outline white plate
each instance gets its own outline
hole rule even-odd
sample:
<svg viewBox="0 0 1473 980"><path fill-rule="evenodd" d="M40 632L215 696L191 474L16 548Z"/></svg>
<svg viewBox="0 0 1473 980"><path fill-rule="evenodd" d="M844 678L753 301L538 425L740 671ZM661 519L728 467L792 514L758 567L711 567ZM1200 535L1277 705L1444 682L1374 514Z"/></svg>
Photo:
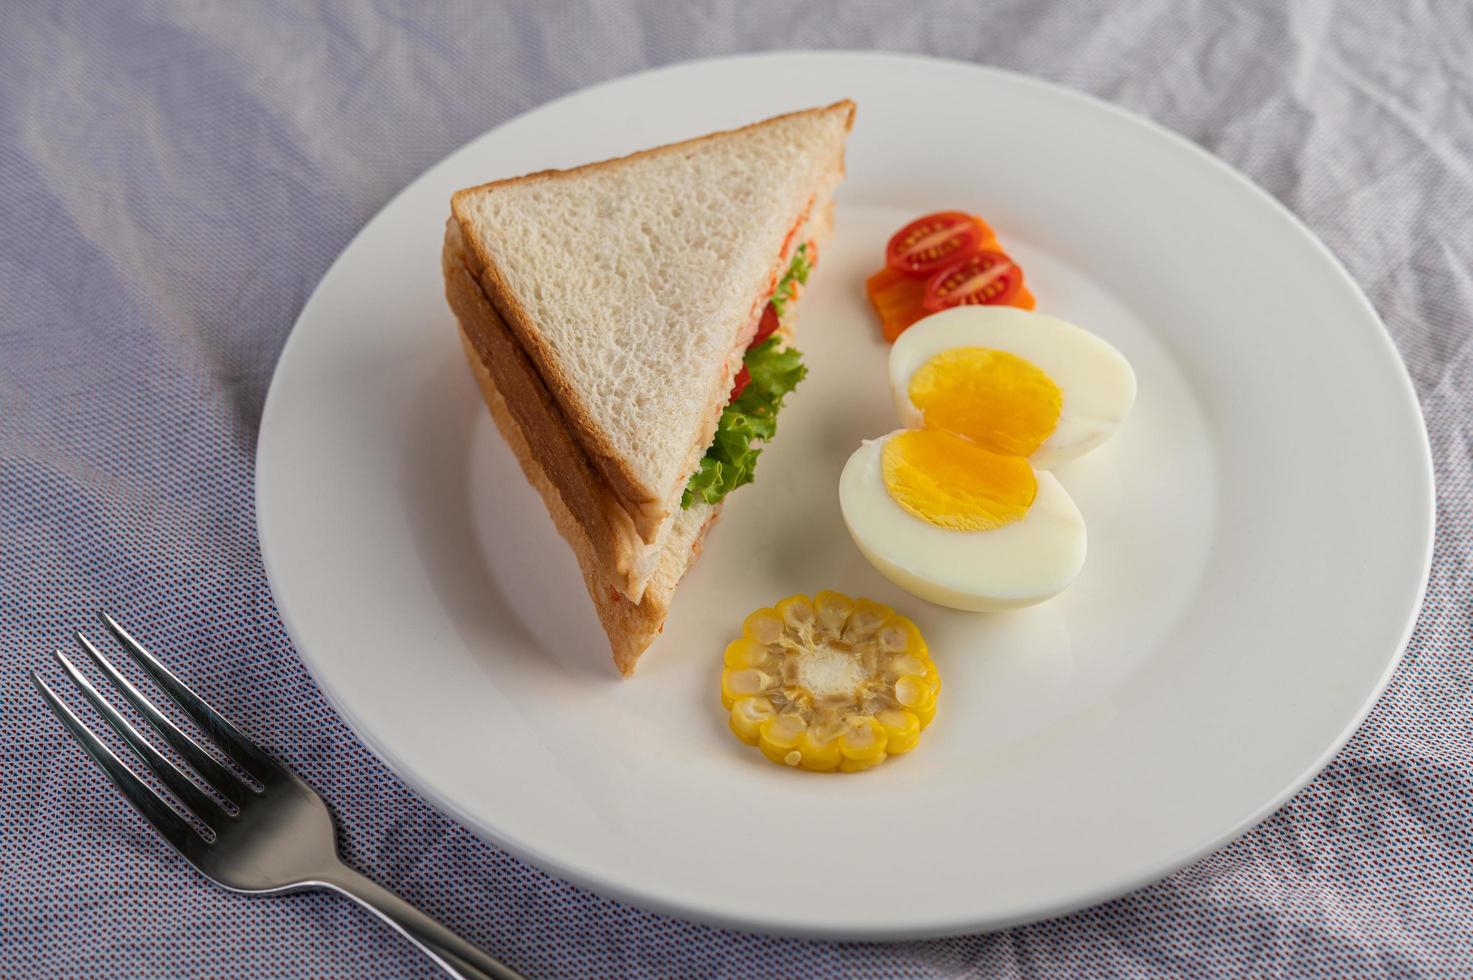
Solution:
<svg viewBox="0 0 1473 980"><path fill-rule="evenodd" d="M686 64L619 80L540 107L473 142L422 176L369 223L320 283L283 352L263 419L257 473L258 520L267 573L296 649L355 732L415 789L479 834L563 878L641 906L724 925L805 936L895 938L996 928L1077 908L1132 890L1204 855L1260 820L1314 774L1354 730L1389 677L1415 617L1428 568L1433 514L1430 456L1411 385L1373 309L1328 252L1285 210L1225 165L1164 130L1087 97L995 70L893 55L785 53ZM736 494L679 594L668 628L631 681L618 680L572 557L494 429L463 361L441 289L438 251L451 190L487 179L597 159L847 96L860 105L837 209L837 233L804 299L799 338L811 375L791 400L755 485ZM902 594L866 566L843 529L835 489L841 466L861 439L893 429L881 341L861 290L890 232L917 213L951 206L983 213L1025 266L1042 308L1093 329L1123 350L1139 372L1139 404L1114 441L1060 474L1088 520L1091 556L1064 596L1028 611L990 616L947 611ZM717 697L720 652L750 608L826 586L891 602L922 625L947 683L938 717L916 753L858 777L817 776L773 767L728 734Z"/></svg>

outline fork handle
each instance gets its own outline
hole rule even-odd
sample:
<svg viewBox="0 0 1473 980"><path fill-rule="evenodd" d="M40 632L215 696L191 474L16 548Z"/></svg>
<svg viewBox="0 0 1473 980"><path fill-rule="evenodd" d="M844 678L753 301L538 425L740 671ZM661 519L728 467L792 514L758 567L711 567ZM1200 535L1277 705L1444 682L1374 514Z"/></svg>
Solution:
<svg viewBox="0 0 1473 980"><path fill-rule="evenodd" d="M339 861L337 866L315 880L317 884L348 897L362 905L409 939L450 975L468 980L526 980L522 976L461 937L399 896Z"/></svg>

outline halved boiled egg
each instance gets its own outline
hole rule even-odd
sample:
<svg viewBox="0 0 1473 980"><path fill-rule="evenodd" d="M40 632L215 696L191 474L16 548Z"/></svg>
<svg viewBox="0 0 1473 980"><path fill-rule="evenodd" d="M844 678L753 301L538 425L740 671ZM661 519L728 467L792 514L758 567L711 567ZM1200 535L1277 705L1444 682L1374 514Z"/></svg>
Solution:
<svg viewBox="0 0 1473 980"><path fill-rule="evenodd" d="M889 379L904 429L865 443L851 456L840 479L840 506L853 540L877 570L908 591L942 605L971 610L1006 609L1042 601L1062 591L1082 569L1087 549L1086 527L1075 504L1048 468L1103 443L1129 412L1136 392L1135 374L1123 356L1104 341L1058 318L1005 306L959 307L926 318L903 333L891 349Z"/></svg>
<svg viewBox="0 0 1473 980"><path fill-rule="evenodd" d="M889 381L902 424L910 427L950 430L996 452L1024 457L1043 470L1090 450L1108 438L1128 414L1136 394L1136 378L1128 361L1111 345L1087 331L1052 316L1006 306L966 306L931 315L904 332L893 345L889 361Z"/></svg>
<svg viewBox="0 0 1473 980"><path fill-rule="evenodd" d="M1035 471L1025 458L997 454L948 431L903 429L864 443L850 458L840 477L839 492L842 515L858 548L879 572L914 595L948 607L981 611L1014 608L1039 602L1060 592L1078 575L1086 557L1087 539L1083 517L1052 473Z"/></svg>

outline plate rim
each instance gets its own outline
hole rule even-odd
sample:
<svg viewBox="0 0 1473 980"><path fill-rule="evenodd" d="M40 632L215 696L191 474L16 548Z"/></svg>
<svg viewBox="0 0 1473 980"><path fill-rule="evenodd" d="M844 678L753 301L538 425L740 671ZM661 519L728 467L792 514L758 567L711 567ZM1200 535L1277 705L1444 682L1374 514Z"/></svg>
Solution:
<svg viewBox="0 0 1473 980"><path fill-rule="evenodd" d="M1145 116L1073 87L1013 70L932 55L849 49L776 49L683 60L620 75L563 94L521 111L446 153L409 180L362 225L323 273L297 316L277 358L260 417L252 470L253 514L262 564L275 607L296 655L331 706L375 757L436 811L451 818L484 841L562 881L640 909L726 929L811 940L892 941L923 939L996 931L1064 915L1130 894L1225 848L1277 811L1321 772L1357 732L1388 687L1415 630L1429 584L1436 529L1436 479L1427 425L1408 368L1382 317L1335 253L1297 214L1242 172L1190 139ZM1363 310L1377 324L1380 343L1394 365L1399 394L1419 422L1420 474L1426 488L1420 513L1424 528L1420 578L1399 638L1380 676L1354 715L1302 773L1237 824L1181 854L1156 862L1137 872L1064 902L1039 902L1012 915L983 920L964 914L922 926L875 928L795 923L732 914L706 902L677 900L565 863L486 824L434 790L362 721L308 655L282 595L264 530L267 498L261 493L262 472L268 472L267 451L282 370L299 338L299 326L320 300L322 288L352 251L394 205L431 172L479 142L526 117L606 87L710 65L798 59L883 61L994 77L1102 111L1183 149L1269 206L1327 261Z"/></svg>

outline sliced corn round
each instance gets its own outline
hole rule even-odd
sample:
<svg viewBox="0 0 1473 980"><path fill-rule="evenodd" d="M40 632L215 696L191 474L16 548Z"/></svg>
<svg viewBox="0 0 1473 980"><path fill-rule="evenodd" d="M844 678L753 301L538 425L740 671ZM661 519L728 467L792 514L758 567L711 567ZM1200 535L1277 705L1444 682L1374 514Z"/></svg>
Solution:
<svg viewBox="0 0 1473 980"><path fill-rule="evenodd" d="M794 595L752 613L743 623L743 635L726 646L720 691L733 733L778 765L820 772L853 772L879 765L889 757L912 750L935 714L940 678L921 633L914 623L882 604L826 590L814 596Z"/></svg>

